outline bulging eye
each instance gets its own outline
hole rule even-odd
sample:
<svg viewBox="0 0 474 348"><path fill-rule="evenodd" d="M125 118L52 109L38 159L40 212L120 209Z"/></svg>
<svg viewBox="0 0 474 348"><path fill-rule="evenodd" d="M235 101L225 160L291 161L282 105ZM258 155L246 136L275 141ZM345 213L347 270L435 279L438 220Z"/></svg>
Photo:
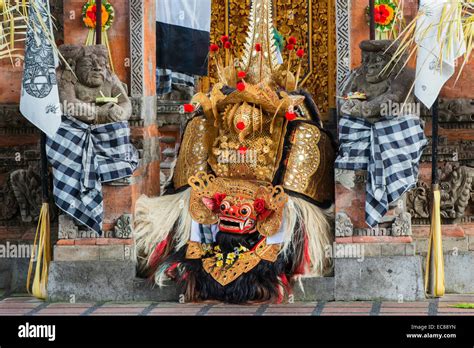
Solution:
<svg viewBox="0 0 474 348"><path fill-rule="evenodd" d="M220 209L222 213L223 212L229 209L230 205L227 201L225 201L220 205Z"/></svg>
<svg viewBox="0 0 474 348"><path fill-rule="evenodd" d="M240 208L240 213L243 217L247 217L250 216L251 210L251 208L249 206L245 205Z"/></svg>

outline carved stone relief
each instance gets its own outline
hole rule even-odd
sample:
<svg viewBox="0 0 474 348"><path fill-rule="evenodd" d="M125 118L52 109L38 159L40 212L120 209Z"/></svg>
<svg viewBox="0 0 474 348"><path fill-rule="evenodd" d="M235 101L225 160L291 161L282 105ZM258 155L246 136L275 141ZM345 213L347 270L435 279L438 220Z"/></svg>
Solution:
<svg viewBox="0 0 474 348"><path fill-rule="evenodd" d="M353 225L349 217L344 213L338 213L336 216L335 227L336 225L336 237L351 237L353 234Z"/></svg>
<svg viewBox="0 0 474 348"><path fill-rule="evenodd" d="M474 168L460 165L457 163L448 163L441 169L440 178L441 202L441 213L442 219L446 221L459 222L463 219L470 202L474 199ZM418 182L417 187L407 195L407 208L417 223L429 223L431 198L432 193L429 185L424 182Z"/></svg>
<svg viewBox="0 0 474 348"><path fill-rule="evenodd" d="M385 223L373 228L354 228L350 218L346 213L339 212L336 216L336 237L340 238L356 236L368 236L375 237L390 236L394 237L411 236L412 232L411 215L405 211L396 216L392 223L389 224Z"/></svg>
<svg viewBox="0 0 474 348"><path fill-rule="evenodd" d="M42 199L40 178L37 174L36 168L31 166L25 169L17 169L12 171L7 174L7 179L4 185L0 190L0 221L5 222L16 222L31 223L37 221L40 211ZM54 209L52 216L54 219Z"/></svg>
<svg viewBox="0 0 474 348"><path fill-rule="evenodd" d="M117 238L124 239L128 239L132 237L132 215L130 214L124 214L117 220L116 225L114 228L114 237Z"/></svg>

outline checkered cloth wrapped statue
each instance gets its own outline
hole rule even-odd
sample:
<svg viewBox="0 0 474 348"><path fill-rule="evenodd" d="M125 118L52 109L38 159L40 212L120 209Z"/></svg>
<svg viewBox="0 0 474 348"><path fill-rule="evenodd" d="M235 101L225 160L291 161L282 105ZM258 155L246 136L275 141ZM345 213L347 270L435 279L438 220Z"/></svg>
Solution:
<svg viewBox="0 0 474 348"><path fill-rule="evenodd" d="M390 204L396 201L405 193L416 186L418 175L418 168L422 153L427 143L420 119L415 116L402 116L391 119L385 119L372 123L362 118L343 116L339 122L339 132L340 148L339 155L334 166L339 169L354 170L368 170L366 193L366 203L365 207L366 223L371 227L376 226L387 212Z"/></svg>
<svg viewBox="0 0 474 348"><path fill-rule="evenodd" d="M103 207L102 184L131 176L138 165L138 155L136 150L130 143L130 130L127 122L118 122L101 125L89 125L70 117L64 117L59 129L54 138L48 138L46 146L48 158L53 168L54 186L53 192L56 205L62 210L82 224L102 235Z"/></svg>

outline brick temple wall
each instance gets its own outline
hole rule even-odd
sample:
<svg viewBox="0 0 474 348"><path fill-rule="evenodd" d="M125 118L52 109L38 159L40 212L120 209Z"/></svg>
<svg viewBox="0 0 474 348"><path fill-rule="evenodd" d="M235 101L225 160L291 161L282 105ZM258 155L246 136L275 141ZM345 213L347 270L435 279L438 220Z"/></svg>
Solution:
<svg viewBox="0 0 474 348"><path fill-rule="evenodd" d="M140 166L129 182L111 186L104 186L104 225L105 237L114 237L114 229L119 218L125 214L131 214L136 200L143 194L155 196L160 194L160 133L156 125L155 98L155 19L154 0L142 0L138 5L148 7L143 16L143 64L145 68L143 74L143 93L131 99L134 109L130 122L133 142L140 152ZM27 168L31 167L38 172L39 146L39 132L20 115L18 108L23 61L14 62L14 67L8 60L1 60L0 65L0 75L3 79L0 83L0 132L2 136L0 142L0 202L3 206L0 210L0 240L32 241L36 227L36 221L23 221L18 204L15 199L11 182L12 173L19 170L25 177L17 186L27 183L24 191L36 192L39 181L34 183L35 175L26 176ZM130 22L129 1L113 1L115 12L114 23L108 33L116 73L122 81L128 85L131 93ZM88 31L83 25L81 17L81 10L84 0L55 0L50 2L54 17L58 19L56 37L58 45L62 43L73 44L84 44ZM92 244L91 234L78 231L81 241L63 240L58 244ZM52 229L53 239L58 238L58 212L54 212ZM93 243L104 244L118 244L109 238L103 238ZM71 226L69 221L61 220L66 227L74 230L78 226ZM145 107L141 100L147 98L149 102ZM126 245L131 244L131 240L120 242Z"/></svg>

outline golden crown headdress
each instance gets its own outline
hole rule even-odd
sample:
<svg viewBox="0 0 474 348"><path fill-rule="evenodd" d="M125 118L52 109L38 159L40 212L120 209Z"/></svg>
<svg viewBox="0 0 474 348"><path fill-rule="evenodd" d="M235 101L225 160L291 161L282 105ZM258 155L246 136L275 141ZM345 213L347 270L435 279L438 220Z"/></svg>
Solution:
<svg viewBox="0 0 474 348"><path fill-rule="evenodd" d="M315 201L329 201L332 197L330 181L332 177L332 170L326 163L335 155L330 138L321 128L316 105L308 94L297 90L304 50L296 48L297 40L293 36L287 39L288 62L279 61L272 16L272 5L270 0L252 0L248 32L241 59L232 57L232 42L227 36L222 37L219 44L212 44L210 48L210 59L216 67L218 79L209 93L197 93L192 100L197 116L189 122L181 146L174 177L174 187L178 189L193 183L187 180L200 172L212 173L218 178L237 181L255 181L261 186L275 184L308 197ZM289 71L296 56L298 60L296 77ZM225 60L219 53L228 49ZM328 183L321 189L321 182Z"/></svg>

